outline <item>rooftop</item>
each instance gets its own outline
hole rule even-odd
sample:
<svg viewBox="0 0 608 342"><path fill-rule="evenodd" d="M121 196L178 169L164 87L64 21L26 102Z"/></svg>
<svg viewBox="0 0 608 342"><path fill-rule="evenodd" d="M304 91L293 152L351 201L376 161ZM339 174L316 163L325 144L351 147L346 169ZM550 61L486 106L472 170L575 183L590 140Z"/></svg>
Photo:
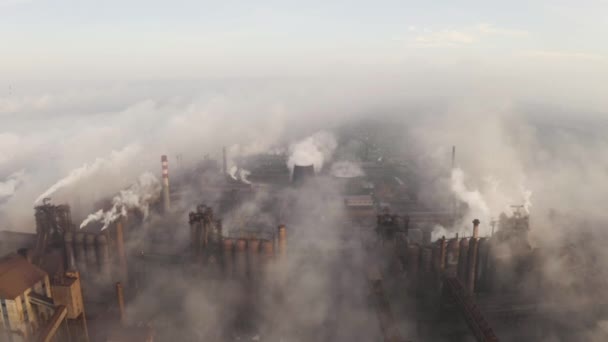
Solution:
<svg viewBox="0 0 608 342"><path fill-rule="evenodd" d="M7 299L14 299L45 278L47 274L41 269L30 263L24 258L16 254L10 254L0 260L0 298Z"/></svg>

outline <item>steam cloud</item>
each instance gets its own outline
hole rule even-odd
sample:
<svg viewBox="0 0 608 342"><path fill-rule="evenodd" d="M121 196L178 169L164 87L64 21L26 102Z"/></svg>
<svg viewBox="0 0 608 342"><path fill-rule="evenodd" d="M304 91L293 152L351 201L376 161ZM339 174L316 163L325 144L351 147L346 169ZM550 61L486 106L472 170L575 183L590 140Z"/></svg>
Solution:
<svg viewBox="0 0 608 342"><path fill-rule="evenodd" d="M110 224L122 216L128 216L128 210L137 209L143 214L144 218L148 216L150 203L158 199L160 195L161 187L160 183L154 175L150 173L144 173L139 178L137 183L133 184L130 188L120 191L119 195L115 196L112 201L113 204L111 209L107 211L100 210L90 215L81 223L80 228L83 228L92 222L102 221L103 225L102 230L106 229Z"/></svg>
<svg viewBox="0 0 608 342"><path fill-rule="evenodd" d="M21 184L23 180L25 173L24 169L14 173L8 176L4 182L0 182L0 201L8 198L14 195L17 189Z"/></svg>
<svg viewBox="0 0 608 342"><path fill-rule="evenodd" d="M347 178L363 176L364 175L364 171L359 165L349 161L337 161L332 164L330 170L331 175L342 178Z"/></svg>
<svg viewBox="0 0 608 342"><path fill-rule="evenodd" d="M295 165L303 165L301 166L314 165L315 172L318 172L322 169L325 162L331 158L337 146L337 142L333 134L326 131L319 131L311 136L291 145L289 149L289 157L287 163L288 167L292 172Z"/></svg>
<svg viewBox="0 0 608 342"><path fill-rule="evenodd" d="M37 198L34 203L37 204L41 203L44 198L47 198L59 190L70 186L82 180L90 177L101 170L106 168L110 168L115 164L129 159L133 156L140 150L138 146L134 145L130 145L119 151L113 151L108 159L101 158L97 158L93 163L84 165L71 171L65 178L63 178L53 185L40 195Z"/></svg>

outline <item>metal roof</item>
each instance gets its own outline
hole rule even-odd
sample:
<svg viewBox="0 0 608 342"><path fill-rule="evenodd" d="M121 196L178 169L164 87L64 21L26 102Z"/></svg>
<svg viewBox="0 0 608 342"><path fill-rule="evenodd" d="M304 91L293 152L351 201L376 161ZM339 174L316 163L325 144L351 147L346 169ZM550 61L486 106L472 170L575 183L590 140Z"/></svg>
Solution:
<svg viewBox="0 0 608 342"><path fill-rule="evenodd" d="M44 279L47 275L43 270L30 263L24 258L16 254L10 254L0 260L0 298L7 299L14 299L39 282Z"/></svg>

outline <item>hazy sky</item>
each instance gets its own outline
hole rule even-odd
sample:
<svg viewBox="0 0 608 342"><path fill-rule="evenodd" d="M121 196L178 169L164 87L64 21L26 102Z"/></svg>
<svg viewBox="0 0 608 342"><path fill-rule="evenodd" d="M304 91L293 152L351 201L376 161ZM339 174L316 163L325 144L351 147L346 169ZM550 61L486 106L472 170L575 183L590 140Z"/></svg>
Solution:
<svg viewBox="0 0 608 342"><path fill-rule="evenodd" d="M489 66L494 69L552 65L568 69L584 68L596 72L607 72L608 0L561 1L512 1L506 2L468 1L357 1L170 1L0 0L0 79L18 80L81 79L181 79L185 78L314 75L369 70L384 72L423 67L468 64Z"/></svg>

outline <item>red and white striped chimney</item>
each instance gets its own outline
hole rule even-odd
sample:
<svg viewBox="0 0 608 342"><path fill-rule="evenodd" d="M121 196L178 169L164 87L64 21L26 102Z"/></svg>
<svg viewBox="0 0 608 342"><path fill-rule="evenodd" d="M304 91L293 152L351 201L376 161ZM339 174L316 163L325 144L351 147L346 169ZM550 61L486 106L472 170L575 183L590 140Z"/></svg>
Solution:
<svg viewBox="0 0 608 342"><path fill-rule="evenodd" d="M162 181L163 203L163 208L165 213L169 212L170 208L170 201L169 184L168 161L166 154L161 156L162 174Z"/></svg>

